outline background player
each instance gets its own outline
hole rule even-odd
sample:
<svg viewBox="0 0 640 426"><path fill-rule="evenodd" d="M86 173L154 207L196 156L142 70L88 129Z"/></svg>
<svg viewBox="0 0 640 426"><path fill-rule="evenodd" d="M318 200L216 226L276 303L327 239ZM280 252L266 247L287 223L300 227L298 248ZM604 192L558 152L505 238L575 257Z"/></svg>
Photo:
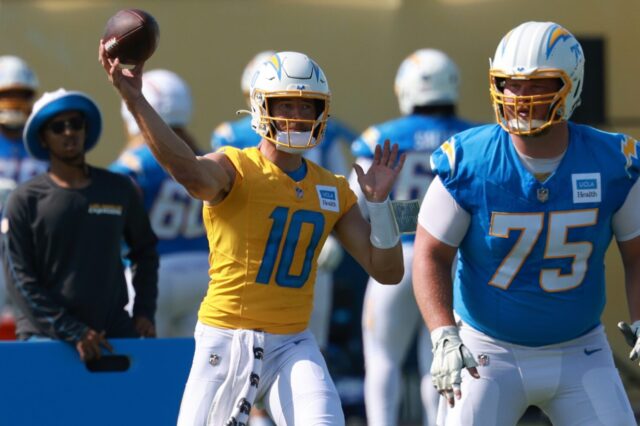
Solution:
<svg viewBox="0 0 640 426"><path fill-rule="evenodd" d="M24 60L16 56L6 55L0 57L0 215L9 194L18 184L46 171L48 163L31 158L24 147L22 136L23 129L31 110L38 88L38 80L34 72ZM13 316L6 302L4 275L0 273L0 323L10 323L7 327L8 334L5 338L13 337Z"/></svg>
<svg viewBox="0 0 640 426"><path fill-rule="evenodd" d="M339 265L343 257L343 252L340 245L333 236L329 236L323 248L318 261L313 309L309 325L310 330L314 335L322 351L328 346L332 305L333 289L333 272ZM356 138L356 134L344 124L329 116L322 144L315 149L303 151L303 156L338 175L346 176L350 172L352 160L350 152L350 144ZM235 121L223 123L216 127L212 135L211 142L212 149L216 150L224 146L232 146L240 149L257 146L261 138L251 126L251 114ZM250 87L252 78L258 68L273 56L274 51L263 51L254 56L244 69L241 80L241 89L248 106L250 107Z"/></svg>
<svg viewBox="0 0 640 426"><path fill-rule="evenodd" d="M413 267L415 294L434 343L433 381L450 405L444 425L515 425L528 406L537 405L547 414L554 425L636 425L633 414L615 365L600 318L605 302L604 256L614 234L623 257L631 319L640 319L640 191L637 141L625 135L608 133L568 121L580 101L584 75L584 56L579 42L564 28L552 22L527 22L510 31L499 44L490 66L490 91L498 124L479 127L454 136L431 156L437 176L427 192L420 212ZM458 264L453 287L450 270L457 252Z"/></svg>
<svg viewBox="0 0 640 426"><path fill-rule="evenodd" d="M253 400L262 398L276 424L345 424L340 400L315 340L306 328L312 307L314 277L320 248L332 230L343 245L367 272L382 282L398 283L403 275L402 248L387 197L404 161L404 156L398 157L397 145L378 148L373 164L366 173L357 165L360 185L369 202L371 226L362 216L346 180L303 158L299 153L320 143L328 116L330 95L326 77L318 65L305 55L295 52L280 52L263 64L253 80L251 93L253 126L263 139L258 147L239 150L231 147L199 158L166 126L141 93L141 64L132 70L120 69L118 60L108 60L101 40L100 61L145 135L145 141L164 167L196 197L205 201L203 213L211 250L209 290L199 312L194 360L181 405L179 424L246 422Z"/></svg>
<svg viewBox="0 0 640 426"><path fill-rule="evenodd" d="M191 336L196 322L198 306L206 291L208 260L208 245L202 219L202 201L191 197L182 186L172 179L157 161L144 142L143 137L135 121L123 102L121 111L128 137L127 147L109 169L131 176L142 190L145 205L154 231L158 238L157 250L160 257L158 284L158 305L156 317L156 329L159 337ZM186 128L192 116L192 97L187 83L176 74L167 70L157 69L145 73L142 77L144 94L151 105L171 128L196 153L200 152L196 143Z"/></svg>
<svg viewBox="0 0 640 426"><path fill-rule="evenodd" d="M394 187L390 198L402 200L422 199L433 176L429 163L431 153L452 135L470 127L470 123L456 118L456 105L458 101L459 73L457 66L445 53L434 49L421 49L408 56L399 67L395 80L395 89L402 117L370 127L353 143L352 150L359 164L366 168L374 158L374 148L388 139L398 144L400 151L407 154L405 166ZM415 301L411 284L412 276L410 267L413 256L413 235L402 236L405 267L405 274L399 286L383 286L371 278L368 283L364 301L362 324L365 365L365 400L368 425L397 425L401 390L400 386L402 364L417 332L420 331L418 343L419 367L422 376L421 391L424 410L422 422L426 425L435 425L438 401L438 392L434 390L429 373L431 361L431 347L428 334ZM355 181L358 176L352 175L352 187L356 188Z"/></svg>

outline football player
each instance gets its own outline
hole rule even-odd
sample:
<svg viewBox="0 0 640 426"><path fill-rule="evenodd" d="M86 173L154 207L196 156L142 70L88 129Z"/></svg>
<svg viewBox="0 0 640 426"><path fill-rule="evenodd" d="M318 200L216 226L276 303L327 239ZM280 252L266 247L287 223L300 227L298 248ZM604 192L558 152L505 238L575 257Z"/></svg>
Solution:
<svg viewBox="0 0 640 426"><path fill-rule="evenodd" d="M270 415L278 425L344 424L341 402L317 344L307 327L312 305L315 276L320 249L331 231L368 273L381 282L391 284L399 282L403 274L402 248L397 227L387 198L405 159L390 142L378 148L373 164L366 172L358 166L359 183L368 201L371 226L363 217L346 179L331 172L302 157L301 153L321 143L329 112L330 92L326 77L320 67L306 55L295 52L279 52L262 65L253 77L251 89L252 127L263 137L258 146L241 150L230 147L202 156L195 155L155 112L141 92L141 64L132 70L120 69L118 60L109 60L101 40L100 59L104 69L145 135L145 142L168 172L194 196L204 201L203 213L210 249L210 280L208 292L201 306L195 332L196 345L192 367L183 398L178 421L179 425L245 423L255 398L263 400Z"/></svg>
<svg viewBox="0 0 640 426"><path fill-rule="evenodd" d="M324 351L328 345L333 292L333 271L337 268L343 257L343 252L340 245L331 235L323 247L319 258L314 295L314 302L309 327L318 342L320 348ZM303 151L303 156L338 175L347 175L350 171L352 160L349 150L350 143L356 138L356 134L344 124L331 117L328 120L322 144L316 149ZM232 122L225 122L216 127L212 135L211 145L214 150L224 146L232 146L240 149L257 146L261 138L253 129L251 125L251 114ZM246 66L242 74L241 86L244 97L250 108L250 99L249 95L251 80L257 69L275 53L274 51L263 51L254 56Z"/></svg>
<svg viewBox="0 0 640 426"><path fill-rule="evenodd" d="M420 49L408 56L400 65L395 80L395 89L402 117L372 126L365 131L351 146L358 163L365 167L373 161L375 148L387 139L398 143L400 151L407 155L404 169L398 178L391 194L391 198L401 200L422 199L433 176L429 163L430 154L452 135L470 127L470 123L456 117L456 106L459 95L459 72L455 63L444 52L434 49ZM362 325L365 363L365 400L368 425L397 425L400 397L401 365L418 331L419 370L422 376L421 392L424 410L422 422L426 425L435 425L438 401L438 394L433 388L429 374L431 359L431 343L413 295L411 269L414 235L402 236L405 267L405 274L399 286L382 286L372 277L368 283L364 301ZM353 184L357 177L352 175Z"/></svg>
<svg viewBox="0 0 640 426"><path fill-rule="evenodd" d="M436 177L429 188L420 211L413 266L415 295L430 331L435 353L431 371L435 386L441 393L442 425L515 425L529 405L541 407L554 425L636 425L636 421L615 365L600 319L605 303L604 256L614 235L624 264L631 319L640 320L640 166L636 140L623 134L608 133L568 121L580 102L585 60L581 45L569 31L554 22L525 22L507 33L499 44L490 65L490 92L498 124L477 127L452 137L431 156ZM450 271L457 252L458 260L453 286Z"/></svg>
<svg viewBox="0 0 640 426"><path fill-rule="evenodd" d="M144 143L143 135L123 102L121 110L128 137L127 146L110 169L131 176L142 191L145 205L154 231L158 238L157 250L160 257L160 265L158 275L158 297L156 317L156 330L159 337L191 336L196 322L198 306L206 290L208 262L208 245L202 219L202 201L194 198L164 170ZM161 68L143 73L143 93L151 105L176 134L180 136L195 153L200 150L186 128L192 116L192 99L190 89L184 80L173 72Z"/></svg>
<svg viewBox="0 0 640 426"><path fill-rule="evenodd" d="M38 88L38 80L34 72L24 60L16 56L6 55L0 57L0 215L8 195L18 184L46 171L47 163L30 157L24 148L22 136L23 129L32 108ZM6 304L4 275L0 273L0 316L4 312ZM4 315L11 315L7 310Z"/></svg>

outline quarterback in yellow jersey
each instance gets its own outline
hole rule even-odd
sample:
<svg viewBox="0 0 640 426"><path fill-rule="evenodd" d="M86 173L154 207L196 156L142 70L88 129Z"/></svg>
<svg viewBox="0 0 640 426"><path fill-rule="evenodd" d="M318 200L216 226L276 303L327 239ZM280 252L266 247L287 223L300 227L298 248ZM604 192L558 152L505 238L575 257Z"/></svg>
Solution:
<svg viewBox="0 0 640 426"><path fill-rule="evenodd" d="M397 284L404 272L399 232L389 206L388 195L404 163L404 156L398 156L398 147L387 142L377 147L371 167L366 172L355 164L359 184L366 199L371 223L365 220L344 177L335 175L302 157L301 153L321 143L328 117L330 93L326 77L318 65L306 55L295 52L279 52L261 65L252 78L251 101L252 127L262 138L258 147L241 150L229 148L198 157L166 125L149 104L141 91L142 63L130 70L119 68L119 61L107 57L101 40L99 57L103 67L145 136L145 141L164 168L195 197L204 201L203 215L210 246L210 280L208 293L201 306L195 332L196 345L192 367L182 400L178 425L245 425L253 402L260 398L277 425L345 425L339 397L315 340L307 328L311 308L318 255L326 238L332 233L369 274L381 283Z"/></svg>

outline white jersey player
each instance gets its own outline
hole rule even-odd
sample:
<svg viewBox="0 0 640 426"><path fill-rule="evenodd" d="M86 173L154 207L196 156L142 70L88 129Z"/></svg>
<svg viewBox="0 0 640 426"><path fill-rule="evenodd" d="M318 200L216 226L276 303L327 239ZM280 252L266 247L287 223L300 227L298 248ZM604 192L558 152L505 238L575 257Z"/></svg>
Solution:
<svg viewBox="0 0 640 426"><path fill-rule="evenodd" d="M6 55L0 57L0 213L9 194L18 184L46 171L48 163L37 160L28 155L24 146L22 136L23 129L31 110L38 88L38 81L34 72L24 60L15 56ZM0 316L4 310L6 302L4 274L0 274Z"/></svg>
<svg viewBox="0 0 640 426"><path fill-rule="evenodd" d="M397 73L395 86L402 117L370 127L351 146L358 163L365 167L371 163L375 147L382 144L387 139L399 145L400 151L407 154L405 166L391 194L392 199L400 200L421 199L433 177L429 162L430 154L453 134L469 128L471 124L455 117L455 106L458 100L458 85L459 75L457 67L447 55L435 49L422 49L415 52L403 61ZM368 425L397 425L400 397L401 367L416 334L420 332L418 344L420 373L423 377L421 391L425 412L423 416L425 425L435 425L438 395L433 388L428 374L431 361L430 343L413 295L412 286L411 264L413 256L413 236L403 236L403 249L405 265L405 274L400 285L392 287L382 285L370 278L365 295L362 324L365 364L365 399ZM353 175L352 187L357 188Z"/></svg>
<svg viewBox="0 0 640 426"><path fill-rule="evenodd" d="M208 245L202 219L202 202L191 197L159 164L143 141L140 130L124 104L121 110L129 138L128 145L109 169L131 176L141 189L152 227L158 238L157 250L160 257L160 265L158 273L158 300L156 316L156 329L159 337L191 336L196 323L198 307L206 291L208 262ZM186 129L192 115L192 100L189 88L185 81L172 71L159 69L146 72L143 76L143 93L165 122L197 152L198 148Z"/></svg>

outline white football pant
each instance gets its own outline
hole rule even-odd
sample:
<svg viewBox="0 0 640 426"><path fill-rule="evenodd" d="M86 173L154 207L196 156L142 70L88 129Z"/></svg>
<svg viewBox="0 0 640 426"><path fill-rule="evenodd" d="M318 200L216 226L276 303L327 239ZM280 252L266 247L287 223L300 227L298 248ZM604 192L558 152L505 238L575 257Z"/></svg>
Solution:
<svg viewBox="0 0 640 426"><path fill-rule="evenodd" d="M318 426L322 425L341 426L345 424L340 398L328 372L325 362L311 333L307 330L301 333L291 334L276 334L264 333L264 351L256 400L262 400L270 416L278 426ZM195 348L193 362L182 400L178 422L178 426L206 426L211 404L227 375L242 369L242 366L230 366L232 336L240 330L225 329L208 326L198 322L195 332ZM212 425L221 425L214 418ZM237 395L228 395L227 398L237 398Z"/></svg>
<svg viewBox="0 0 640 426"><path fill-rule="evenodd" d="M613 360L613 356L602 325L582 337L558 344L539 347L529 347L511 344L494 339L465 324L461 324L460 335L463 342L480 362L478 369L481 379L473 379L465 369L462 373L461 400L456 400L454 409L449 408L443 397L439 403L438 426L478 425L515 426L529 405L535 405L547 414L554 426L636 426L632 410Z"/></svg>
<svg viewBox="0 0 640 426"><path fill-rule="evenodd" d="M368 283L364 300L362 325L365 365L365 401L368 426L393 426L398 424L400 399L409 397L401 392L401 369L407 353L418 332L418 358L421 377L421 396L423 408L423 425L428 426L435 425L439 395L431 383L430 368L433 357L430 337L417 306L412 287L412 273L413 243L404 243L403 248L405 275L398 285L383 285L371 278Z"/></svg>

